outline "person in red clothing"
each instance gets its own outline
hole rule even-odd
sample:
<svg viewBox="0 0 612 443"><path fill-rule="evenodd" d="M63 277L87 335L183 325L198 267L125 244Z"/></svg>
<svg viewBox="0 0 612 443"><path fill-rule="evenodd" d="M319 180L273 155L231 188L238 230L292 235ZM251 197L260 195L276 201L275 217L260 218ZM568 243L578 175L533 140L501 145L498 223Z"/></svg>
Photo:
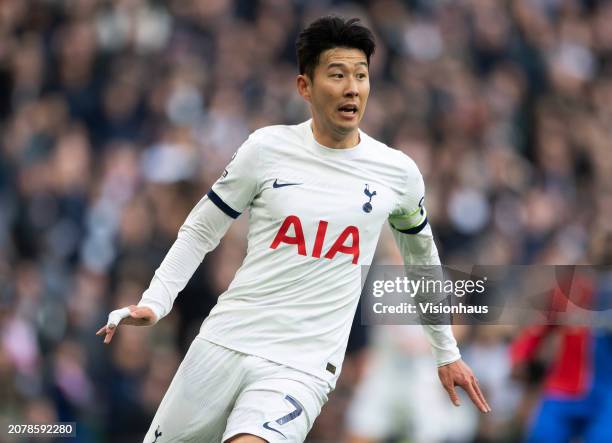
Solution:
<svg viewBox="0 0 612 443"><path fill-rule="evenodd" d="M511 345L511 357L515 374L523 374L543 350L549 351L548 345L551 339L557 340L558 346L549 362L543 384L540 404L536 409L526 437L527 443L568 443L577 437L583 437L585 443L612 442L612 355L612 334L608 331L599 330L588 326L564 326L551 324L527 327ZM612 279L600 278L596 281L577 275L572 275L572 297L565 296L566 291L558 288L552 292L550 312L552 316L571 309L570 298L574 304L583 307L594 307L603 299L609 298L612 291Z"/></svg>

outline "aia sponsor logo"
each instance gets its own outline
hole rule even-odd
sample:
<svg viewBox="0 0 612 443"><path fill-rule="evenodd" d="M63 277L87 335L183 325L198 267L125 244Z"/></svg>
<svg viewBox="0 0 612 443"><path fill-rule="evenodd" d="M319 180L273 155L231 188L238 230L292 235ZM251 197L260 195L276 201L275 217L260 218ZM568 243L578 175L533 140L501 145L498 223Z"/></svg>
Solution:
<svg viewBox="0 0 612 443"><path fill-rule="evenodd" d="M301 222L299 217L294 215L289 215L285 219L269 248L276 249L282 243L296 246L298 255L308 256L308 252ZM359 229L355 226L349 226L344 229L328 251L323 256L323 258L332 259L339 253L350 255L352 256L352 264L357 264L360 252L359 245ZM320 258L323 253L323 246L328 226L328 221L320 220L318 226L313 248L309 255L314 258ZM294 235L289 234L290 228L293 228Z"/></svg>

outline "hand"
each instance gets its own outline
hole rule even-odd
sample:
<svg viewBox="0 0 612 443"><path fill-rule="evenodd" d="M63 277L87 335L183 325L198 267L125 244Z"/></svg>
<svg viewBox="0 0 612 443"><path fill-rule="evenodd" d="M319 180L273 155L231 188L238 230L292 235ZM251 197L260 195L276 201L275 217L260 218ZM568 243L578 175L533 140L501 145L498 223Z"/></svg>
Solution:
<svg viewBox="0 0 612 443"><path fill-rule="evenodd" d="M110 343L116 331L118 325L121 323L128 325L142 326L146 326L155 324L157 320L156 316L150 308L146 307L140 307L133 305L131 305L126 308L122 308L111 312L108 318L107 324L97 331L96 335L100 336L105 334L104 343L106 344Z"/></svg>
<svg viewBox="0 0 612 443"><path fill-rule="evenodd" d="M467 364L465 364L461 359L438 368L438 375L443 386L448 393L451 400L456 407L460 405L459 398L454 386L461 386L467 393L472 401L478 408L481 412L486 413L492 411L481 391L478 381Z"/></svg>

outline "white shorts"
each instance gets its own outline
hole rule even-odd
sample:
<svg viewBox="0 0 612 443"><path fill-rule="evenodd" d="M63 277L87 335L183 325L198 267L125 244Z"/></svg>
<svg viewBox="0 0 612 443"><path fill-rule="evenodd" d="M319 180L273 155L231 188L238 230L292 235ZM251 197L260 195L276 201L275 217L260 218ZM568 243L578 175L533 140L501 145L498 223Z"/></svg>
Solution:
<svg viewBox="0 0 612 443"><path fill-rule="evenodd" d="M221 443L238 434L250 434L260 437L268 442L303 442L327 398L330 388L325 381L314 376L262 358L238 352L212 343L201 338L196 338L190 347L157 411L143 443L177 443L182 442Z"/></svg>

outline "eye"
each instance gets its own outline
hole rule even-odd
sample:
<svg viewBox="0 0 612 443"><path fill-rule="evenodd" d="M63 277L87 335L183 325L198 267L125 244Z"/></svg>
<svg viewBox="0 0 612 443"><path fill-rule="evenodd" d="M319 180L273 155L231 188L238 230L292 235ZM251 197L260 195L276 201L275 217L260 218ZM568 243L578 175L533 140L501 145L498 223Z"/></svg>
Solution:
<svg viewBox="0 0 612 443"><path fill-rule="evenodd" d="M343 74L341 73L335 73L331 74L331 77L336 78L342 78L343 76Z"/></svg>
<svg viewBox="0 0 612 443"><path fill-rule="evenodd" d="M363 73L359 73L355 76L359 79L363 79L367 78L367 74Z"/></svg>

